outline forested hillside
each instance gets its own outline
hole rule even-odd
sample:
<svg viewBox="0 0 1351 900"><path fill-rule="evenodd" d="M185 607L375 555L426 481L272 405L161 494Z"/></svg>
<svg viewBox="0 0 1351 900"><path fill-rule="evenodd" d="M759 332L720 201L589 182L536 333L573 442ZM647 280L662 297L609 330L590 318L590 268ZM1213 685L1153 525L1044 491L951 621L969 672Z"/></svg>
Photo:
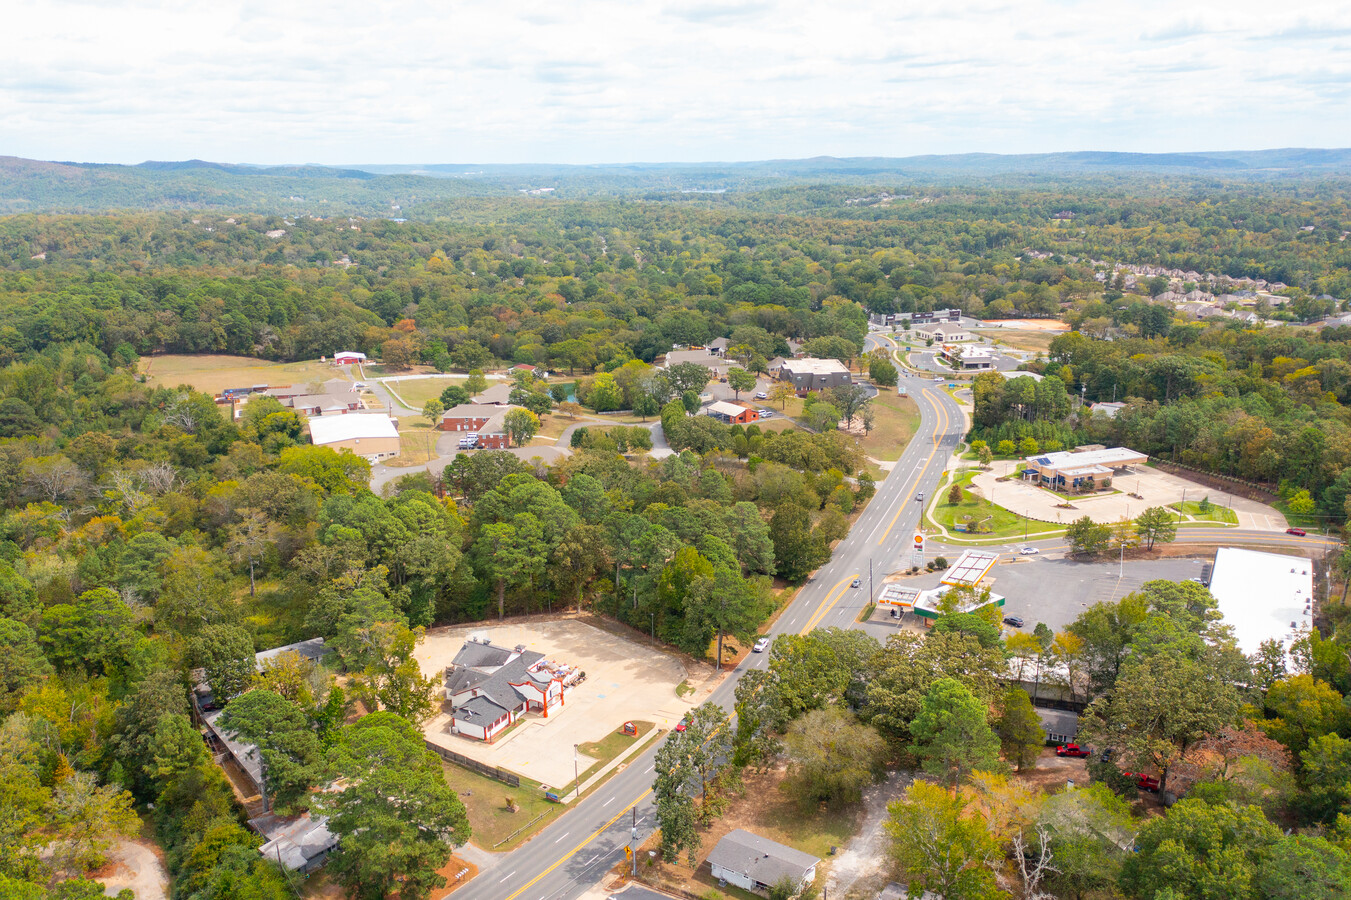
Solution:
<svg viewBox="0 0 1351 900"><path fill-rule="evenodd" d="M1351 329L1298 326L1351 296L1351 213L1338 182L1212 184L1173 181L1136 194L1099 178L1079 187L959 185L884 199L840 184L735 195L659 195L625 201L508 197L426 201L413 222L371 216L262 214L229 193L229 210L81 215L26 214L0 219L0 624L8 652L0 668L0 890L83 872L105 852L100 838L134 830L133 806L148 803L180 897L286 896L279 871L260 861L187 717L188 672L199 667L222 702L254 683L254 650L323 635L350 677L346 691L286 673L268 674L235 712L241 728L292 735L295 743L266 748L285 769L287 808L323 807L339 822L360 822L359 798L313 799L307 789L336 777L372 777L360 760L377 743L393 754L419 750L409 728L428 715L427 680L410 656L424 626L576 607L608 616L699 657L723 635L751 636L792 586L819 566L874 488L856 441L822 419L819 433L729 427L686 413L708 375L648 365L671 348L725 337L751 369L803 342L807 352L859 362L871 313L957 307L976 318L1059 317L1077 326L1026 367L1045 379L976 379L974 437L1050 448L1087 440L1116 441L1196 467L1278 486L1292 511L1342 522L1351 480ZM234 423L203 393L146 382L140 361L159 353L226 353L280 360L314 359L341 350L363 350L392 372L418 365L460 373L526 362L565 374L594 410L629 408L662 421L676 456L626 459L613 437L582 435L569 459L541 469L505 452L481 452L373 495L366 462L307 444L300 416L273 401L254 400ZM1152 302L1148 278L1130 286L1097 263L1148 263L1284 282L1287 326L1187 320L1170 305ZM334 867L352 888L377 893L414 867L397 859L377 873L349 868L340 853ZM1075 408L1075 398L1126 401L1116 420L1091 419ZM523 401L547 417L561 399L525 378ZM365 802L395 802L423 785L413 776ZM452 797L438 811L445 836L464 836ZM384 712L344 727L350 702ZM375 184L383 178L333 176L353 193ZM227 179L302 178L218 170ZM1319 659L1340 690L1346 667ZM214 205L188 193L182 206Z"/></svg>

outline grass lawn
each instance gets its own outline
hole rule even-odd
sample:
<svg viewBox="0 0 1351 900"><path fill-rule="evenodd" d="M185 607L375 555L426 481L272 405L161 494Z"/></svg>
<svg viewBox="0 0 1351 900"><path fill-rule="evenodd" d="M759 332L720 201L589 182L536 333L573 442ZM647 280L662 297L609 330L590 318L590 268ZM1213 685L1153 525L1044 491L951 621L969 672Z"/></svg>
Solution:
<svg viewBox="0 0 1351 900"><path fill-rule="evenodd" d="M875 412L874 427L870 433L859 442L865 454L876 459L893 462L899 458L919 427L920 417L916 403L912 398L897 396L893 391L881 391L870 403Z"/></svg>
<svg viewBox="0 0 1351 900"><path fill-rule="evenodd" d="M419 424L408 424L405 418L402 428L400 443L400 455L385 461L385 465L393 467L408 467L421 465L436 457L436 444L442 432L434 429L424 420Z"/></svg>
<svg viewBox="0 0 1351 900"><path fill-rule="evenodd" d="M654 723L634 720L638 732L637 736L628 736L617 730L599 741L584 743L577 748L580 753L596 760L590 767L580 773L580 779L584 783L602 768L636 743L642 742L654 727ZM576 787L576 781L556 788L561 795L566 795Z"/></svg>
<svg viewBox="0 0 1351 900"><path fill-rule="evenodd" d="M431 399L438 399L447 386L458 383L462 384L466 376L458 375L447 375L436 377L395 382L391 382L385 386L391 388L410 406L419 410Z"/></svg>
<svg viewBox="0 0 1351 900"><path fill-rule="evenodd" d="M1026 526L1029 533L1042 530L1039 523L1025 525L1022 517L979 496L969 489L975 470L968 470L958 474L957 481L962 487L962 502L956 505L948 504L949 484L942 483L936 492L938 503L928 511L928 517L955 535L964 535L965 516L974 515L978 521L991 517L980 526L979 536L985 538L1004 538L1021 537Z"/></svg>
<svg viewBox="0 0 1351 900"><path fill-rule="evenodd" d="M258 384L277 386L314 383L344 377L342 371L318 361L281 363L246 357L209 354L199 355L168 354L158 356L142 357L139 368L150 384L171 387L186 384L199 391L216 394L228 387L246 387Z"/></svg>
<svg viewBox="0 0 1351 900"><path fill-rule="evenodd" d="M1231 509L1212 503L1208 511L1202 511L1200 501L1187 501L1182 504L1176 503L1168 505L1170 509L1181 512L1195 521L1202 522L1211 522L1231 524L1238 524L1237 514Z"/></svg>
<svg viewBox="0 0 1351 900"><path fill-rule="evenodd" d="M1053 331L1005 329L1001 328L988 330L972 329L977 333L1010 348L1019 350L1048 352L1051 341L1063 332Z"/></svg>
<svg viewBox="0 0 1351 900"><path fill-rule="evenodd" d="M459 795L466 808L475 844L482 849L502 851L513 848L553 820L567 807L546 800L540 783L521 777L519 787L514 788L496 780L443 761L443 769L446 781ZM546 815L521 834L511 837L513 833L542 814ZM519 812L512 812L505 801L510 796L519 806Z"/></svg>

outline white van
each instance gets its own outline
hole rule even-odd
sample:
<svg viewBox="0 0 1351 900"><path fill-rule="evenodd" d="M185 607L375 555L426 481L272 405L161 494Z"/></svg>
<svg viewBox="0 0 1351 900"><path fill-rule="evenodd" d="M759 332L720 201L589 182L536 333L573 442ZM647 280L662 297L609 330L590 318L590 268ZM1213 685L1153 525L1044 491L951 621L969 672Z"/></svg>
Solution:
<svg viewBox="0 0 1351 900"><path fill-rule="evenodd" d="M470 433L459 440L459 449L476 449L478 446L479 438L477 433Z"/></svg>

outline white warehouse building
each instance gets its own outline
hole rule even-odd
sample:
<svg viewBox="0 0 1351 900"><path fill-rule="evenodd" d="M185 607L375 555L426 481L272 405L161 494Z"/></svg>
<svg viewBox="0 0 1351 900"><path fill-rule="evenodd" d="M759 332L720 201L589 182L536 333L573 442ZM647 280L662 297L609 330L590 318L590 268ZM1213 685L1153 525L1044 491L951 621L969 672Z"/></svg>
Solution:
<svg viewBox="0 0 1351 900"><path fill-rule="evenodd" d="M1232 626L1239 648L1246 654L1255 654L1264 640L1273 639L1279 641L1288 653L1291 644L1312 629L1313 563L1308 558L1233 548L1220 548L1216 554L1209 588L1226 623Z"/></svg>

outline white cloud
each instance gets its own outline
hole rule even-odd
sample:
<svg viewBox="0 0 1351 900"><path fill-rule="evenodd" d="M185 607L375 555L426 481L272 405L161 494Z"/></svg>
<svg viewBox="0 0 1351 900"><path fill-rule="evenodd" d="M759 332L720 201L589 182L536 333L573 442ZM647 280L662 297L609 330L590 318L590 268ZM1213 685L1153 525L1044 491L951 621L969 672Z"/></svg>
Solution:
<svg viewBox="0 0 1351 900"><path fill-rule="evenodd" d="M634 4L631 0L524 1L512 4L365 2L86 2L35 0L6 15L11 40L0 63L0 152L40 158L130 162L187 157L256 162L613 162L1101 149L1156 150L1351 145L1346 85L1351 84L1351 7L1296 1L1278 6L1246 0L1186 8L1156 0L1109 4L1055 0L823 4L796 0Z"/></svg>

